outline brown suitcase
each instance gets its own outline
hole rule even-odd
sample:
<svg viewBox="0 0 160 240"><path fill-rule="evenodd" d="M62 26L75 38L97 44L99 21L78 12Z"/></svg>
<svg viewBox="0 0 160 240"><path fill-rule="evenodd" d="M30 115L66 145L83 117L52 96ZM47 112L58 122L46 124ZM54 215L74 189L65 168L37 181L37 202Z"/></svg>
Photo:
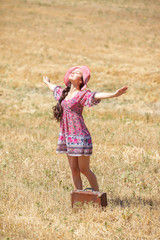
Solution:
<svg viewBox="0 0 160 240"><path fill-rule="evenodd" d="M87 188L83 190L73 190L71 193L71 199L72 207L73 209L74 205L78 206L82 206L85 203L92 203L93 205L95 204L104 207L108 206L107 205L107 197L106 193L97 191L93 191L95 190L92 188ZM87 190L91 190L92 191L87 191Z"/></svg>

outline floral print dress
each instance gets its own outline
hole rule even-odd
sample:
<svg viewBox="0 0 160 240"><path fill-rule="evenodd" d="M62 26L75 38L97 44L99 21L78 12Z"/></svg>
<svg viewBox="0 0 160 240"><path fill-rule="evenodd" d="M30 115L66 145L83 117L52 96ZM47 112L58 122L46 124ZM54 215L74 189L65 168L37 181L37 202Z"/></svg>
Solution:
<svg viewBox="0 0 160 240"><path fill-rule="evenodd" d="M58 143L56 152L59 153L65 153L69 155L70 156L80 156L84 155L88 156L92 154L92 141L91 136L84 122L83 116L82 115L83 107L85 106L89 107L93 106L97 104L102 100L98 99L95 99L94 96L96 92L92 92L89 90L82 90L84 91L79 91L74 97L68 100L64 99L61 103L61 105L63 109L63 117L60 123L60 131L58 139ZM56 86L54 90L53 94L57 102L59 100L62 94L63 89L59 86Z"/></svg>

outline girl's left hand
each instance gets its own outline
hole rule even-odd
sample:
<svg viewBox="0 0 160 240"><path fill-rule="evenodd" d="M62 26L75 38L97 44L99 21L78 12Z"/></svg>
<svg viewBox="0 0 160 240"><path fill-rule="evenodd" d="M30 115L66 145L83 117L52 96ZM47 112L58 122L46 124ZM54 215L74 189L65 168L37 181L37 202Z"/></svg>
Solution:
<svg viewBox="0 0 160 240"><path fill-rule="evenodd" d="M117 97L121 96L122 94L126 93L126 92L128 88L129 87L125 86L121 88L116 91L114 96Z"/></svg>

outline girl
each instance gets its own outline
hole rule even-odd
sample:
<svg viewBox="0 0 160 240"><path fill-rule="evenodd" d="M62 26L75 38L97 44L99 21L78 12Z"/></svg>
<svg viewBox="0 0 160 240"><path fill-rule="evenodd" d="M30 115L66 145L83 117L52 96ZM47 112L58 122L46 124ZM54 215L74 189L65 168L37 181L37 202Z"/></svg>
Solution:
<svg viewBox="0 0 160 240"><path fill-rule="evenodd" d="M57 153L66 153L69 163L71 169L74 186L74 189L82 189L82 182L81 178L80 173L84 174L87 178L91 186L95 191L99 191L99 189L96 176L90 169L89 165L90 161L90 157L92 154L92 141L91 136L86 126L82 115L83 107L86 106L90 107L100 103L101 99L105 99L110 98L117 97L123 94L127 91L128 87L123 87L113 93L103 93L93 92L85 89L90 78L90 69L86 66L76 66L68 69L64 77L64 81L66 86L67 87L63 89L59 86L50 83L50 81L47 77L43 77L43 81L49 88L52 91L55 98L58 103L53 109L53 113L55 118L60 122L60 131L58 139Z"/></svg>

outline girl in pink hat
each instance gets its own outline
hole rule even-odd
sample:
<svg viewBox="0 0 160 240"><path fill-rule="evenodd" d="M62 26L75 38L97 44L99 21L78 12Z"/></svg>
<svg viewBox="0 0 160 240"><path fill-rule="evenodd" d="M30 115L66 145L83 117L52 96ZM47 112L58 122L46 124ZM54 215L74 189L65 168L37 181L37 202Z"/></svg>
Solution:
<svg viewBox="0 0 160 240"><path fill-rule="evenodd" d="M43 81L49 88L53 93L54 97L57 102L56 106L53 107L53 113L56 120L60 122L60 131L58 139L57 153L62 153L66 154L68 159L72 174L74 189L82 189L81 173L86 176L91 186L95 191L99 191L99 189L96 176L90 169L89 165L90 161L90 157L92 154L92 139L90 134L86 126L82 114L84 106L91 107L100 103L101 99L105 99L109 98L118 97L123 94L127 91L127 87L123 87L119 89L113 93L106 93L92 92L87 89L85 89L90 78L90 69L86 66L76 66L69 69L66 73L64 77L64 81L66 86L64 89L59 86L50 83L50 81L47 77L43 77Z"/></svg>

